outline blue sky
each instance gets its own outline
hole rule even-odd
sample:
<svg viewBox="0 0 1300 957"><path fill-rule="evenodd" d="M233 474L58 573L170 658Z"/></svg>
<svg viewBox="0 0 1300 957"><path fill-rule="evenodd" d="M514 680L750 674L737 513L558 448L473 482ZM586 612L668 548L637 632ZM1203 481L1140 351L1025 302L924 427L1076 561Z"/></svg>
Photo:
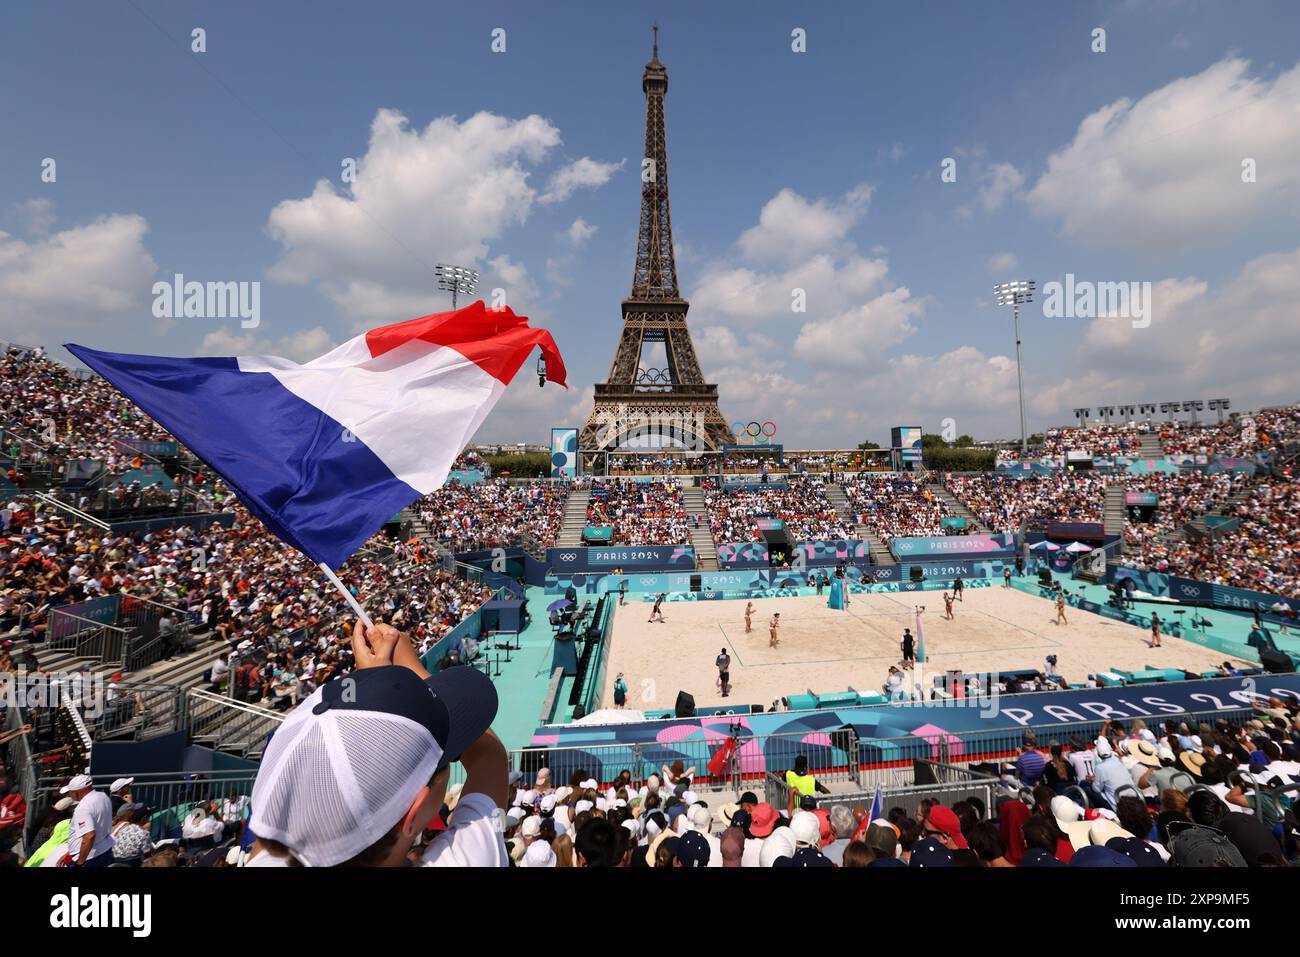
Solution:
<svg viewBox="0 0 1300 957"><path fill-rule="evenodd" d="M631 277L644 104L639 82L656 16L671 83L666 107L677 263L706 376L719 382L728 419L772 419L789 447L843 447L905 423L1002 438L1018 432L1010 316L990 304L992 282L1009 278L1152 282L1152 323L1141 329L1123 318L1049 319L1036 307L1023 314L1030 429L1068 422L1076 405L1230 396L1238 408L1300 399L1300 239L1300 8L1293 2L862 3L426 4L101 2L7 5L0 13L0 172L0 338L178 355L276 353L303 360L366 328L447 307L432 287L431 264L446 259L478 267L514 308L553 330L572 370L569 392L517 381L478 439L545 441L550 425L579 425L590 407L590 384L607 374ZM244 330L236 319L154 319L151 285L178 272L201 281L261 281L261 325ZM355 185L339 178L346 157L361 163ZM207 52L190 51L192 28L206 29ZM807 53L791 52L793 29L807 31ZM807 312L791 312L792 289L805 289ZM56 159L57 181L41 182L44 158ZM506 30L506 52L491 52L493 29ZM956 160L956 182L941 181L943 159ZM1242 183L1241 162L1255 160L1256 182ZM1105 53L1092 52L1094 28L1105 29Z"/></svg>

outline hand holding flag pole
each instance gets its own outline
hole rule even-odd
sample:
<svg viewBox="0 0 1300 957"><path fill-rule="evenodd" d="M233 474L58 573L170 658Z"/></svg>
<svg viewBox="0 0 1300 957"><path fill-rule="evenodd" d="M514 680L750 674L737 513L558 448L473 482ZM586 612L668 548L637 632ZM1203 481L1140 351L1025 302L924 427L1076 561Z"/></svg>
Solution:
<svg viewBox="0 0 1300 957"><path fill-rule="evenodd" d="M319 566L329 580L336 588L367 629L372 628L373 623L359 601L346 587L331 568L322 561Z"/></svg>

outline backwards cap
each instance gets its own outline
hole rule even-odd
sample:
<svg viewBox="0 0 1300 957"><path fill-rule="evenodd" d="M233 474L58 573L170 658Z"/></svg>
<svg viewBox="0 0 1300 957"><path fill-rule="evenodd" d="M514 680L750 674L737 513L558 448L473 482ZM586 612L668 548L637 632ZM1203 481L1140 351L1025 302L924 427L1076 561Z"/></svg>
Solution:
<svg viewBox="0 0 1300 957"><path fill-rule="evenodd" d="M357 671L326 683L290 713L268 744L253 788L250 827L259 837L282 843L306 866L332 866L350 859L372 845L396 825L437 771L454 761L488 728L497 711L497 695L491 680L475 668L453 667L424 680L403 666L384 666Z"/></svg>

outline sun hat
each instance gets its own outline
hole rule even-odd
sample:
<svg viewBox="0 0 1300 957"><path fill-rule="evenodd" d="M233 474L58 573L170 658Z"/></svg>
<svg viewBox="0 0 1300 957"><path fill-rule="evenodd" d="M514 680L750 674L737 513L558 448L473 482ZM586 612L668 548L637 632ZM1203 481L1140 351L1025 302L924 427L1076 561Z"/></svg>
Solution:
<svg viewBox="0 0 1300 957"><path fill-rule="evenodd" d="M1141 764L1150 768L1159 768L1161 764L1160 758L1154 745L1144 740L1138 740L1130 750L1130 754Z"/></svg>
<svg viewBox="0 0 1300 957"><path fill-rule="evenodd" d="M1193 751L1182 751L1179 755L1179 760L1185 770L1197 778L1202 777L1203 770L1206 760L1203 754Z"/></svg>
<svg viewBox="0 0 1300 957"><path fill-rule="evenodd" d="M1126 839L1134 836L1116 822L1103 817L1092 821L1089 827L1089 840L1092 845L1105 846L1113 839L1119 838Z"/></svg>
<svg viewBox="0 0 1300 957"><path fill-rule="evenodd" d="M755 838L765 838L772 834L779 816L777 811L771 804L764 802L755 805L751 813L751 821L749 827L749 833Z"/></svg>

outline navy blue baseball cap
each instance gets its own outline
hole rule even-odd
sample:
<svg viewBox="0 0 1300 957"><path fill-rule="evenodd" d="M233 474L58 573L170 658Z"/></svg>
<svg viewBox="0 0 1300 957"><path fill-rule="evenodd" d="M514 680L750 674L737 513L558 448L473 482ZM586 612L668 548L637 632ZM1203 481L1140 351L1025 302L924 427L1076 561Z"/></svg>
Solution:
<svg viewBox="0 0 1300 957"><path fill-rule="evenodd" d="M1117 837L1106 842L1105 847L1123 854L1131 859L1138 867L1168 867L1167 863L1161 855L1146 841L1136 837L1123 838Z"/></svg>
<svg viewBox="0 0 1300 957"><path fill-rule="evenodd" d="M948 849L931 838L926 838L914 844L909 860L909 867L951 867L955 866L952 855Z"/></svg>
<svg viewBox="0 0 1300 957"><path fill-rule="evenodd" d="M710 859L711 849L709 844L704 835L696 831L688 830L679 837L675 853L676 860L684 867L695 867L700 868L707 867Z"/></svg>
<svg viewBox="0 0 1300 957"><path fill-rule="evenodd" d="M1106 846L1091 845L1074 852L1070 860L1070 867L1134 867L1138 866L1132 859L1125 854Z"/></svg>

